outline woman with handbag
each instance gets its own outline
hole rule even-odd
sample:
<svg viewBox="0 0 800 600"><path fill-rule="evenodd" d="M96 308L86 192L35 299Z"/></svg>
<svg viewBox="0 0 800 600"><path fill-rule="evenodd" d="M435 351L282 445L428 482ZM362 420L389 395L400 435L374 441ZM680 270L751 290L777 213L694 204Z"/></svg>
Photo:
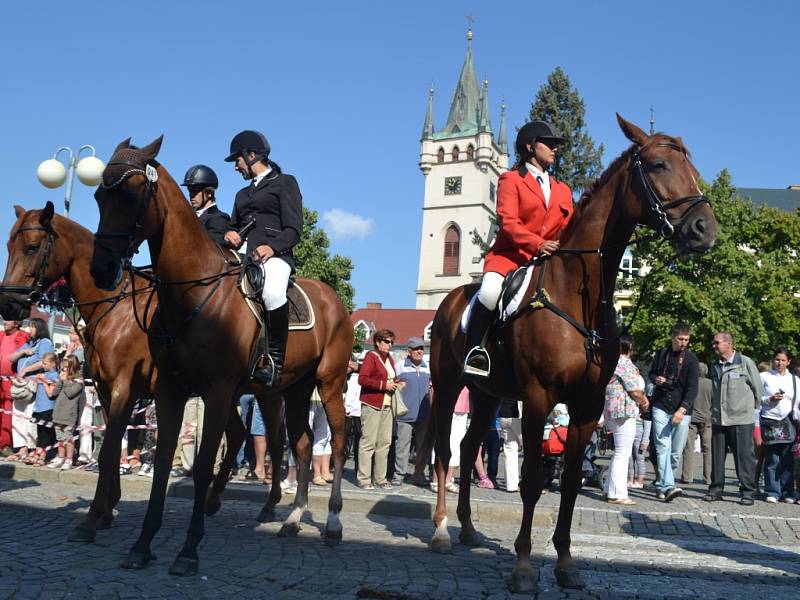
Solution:
<svg viewBox="0 0 800 600"><path fill-rule="evenodd" d="M764 389L760 414L760 424L762 440L765 481L764 489L767 503L783 502L795 503L792 481L793 477L793 462L792 447L797 434L798 386L797 378L787 369L790 362L788 350L780 345L773 354L771 371L760 373Z"/></svg>
<svg viewBox="0 0 800 600"><path fill-rule="evenodd" d="M362 489L373 490L376 486L386 490L392 490L392 484L387 478L388 455L392 440L393 418L392 408L393 394L405 384L396 381L396 373L394 363L390 353L395 337L391 330L381 328L373 336L374 349L366 354L358 376L358 382L361 387L360 399L362 407L361 414L362 434L359 445L358 484ZM374 473L372 466L374 455Z"/></svg>

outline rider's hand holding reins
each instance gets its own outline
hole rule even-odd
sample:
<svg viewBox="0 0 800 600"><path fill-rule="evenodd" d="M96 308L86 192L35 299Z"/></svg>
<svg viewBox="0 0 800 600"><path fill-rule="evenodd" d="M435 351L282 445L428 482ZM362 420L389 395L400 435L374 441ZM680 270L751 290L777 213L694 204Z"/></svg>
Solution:
<svg viewBox="0 0 800 600"><path fill-rule="evenodd" d="M541 245L539 249L539 254L545 256L549 256L558 250L560 245L558 240L545 240Z"/></svg>
<svg viewBox="0 0 800 600"><path fill-rule="evenodd" d="M268 245L261 245L256 247L252 253L253 258L263 263L270 258L275 255L274 249Z"/></svg>
<svg viewBox="0 0 800 600"><path fill-rule="evenodd" d="M239 234L235 231L230 230L226 233L224 237L225 241L229 243L233 248L237 248L242 245L242 240Z"/></svg>

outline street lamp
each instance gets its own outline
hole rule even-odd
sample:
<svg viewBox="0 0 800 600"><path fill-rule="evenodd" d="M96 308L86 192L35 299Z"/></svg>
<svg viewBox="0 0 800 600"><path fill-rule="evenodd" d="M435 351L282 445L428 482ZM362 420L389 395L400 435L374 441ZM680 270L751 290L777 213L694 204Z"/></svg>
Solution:
<svg viewBox="0 0 800 600"><path fill-rule="evenodd" d="M51 189L57 188L67 182L64 204L65 206L64 215L69 218L69 213L74 175L77 174L79 181L88 186L95 186L100 183L105 166L103 162L97 158L95 148L90 145L82 145L75 154L70 147L59 147L53 157L42 162L38 167L36 173L39 182L44 186ZM66 152L68 159L68 172L63 163L57 159L62 152ZM82 159L78 160L82 152L87 149L91 151L91 156L86 156Z"/></svg>

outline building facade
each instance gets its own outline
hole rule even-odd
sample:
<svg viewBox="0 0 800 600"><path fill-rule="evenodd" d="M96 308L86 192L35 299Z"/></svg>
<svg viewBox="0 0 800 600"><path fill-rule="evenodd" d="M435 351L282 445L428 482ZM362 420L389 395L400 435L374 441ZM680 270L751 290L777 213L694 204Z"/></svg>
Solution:
<svg viewBox="0 0 800 600"><path fill-rule="evenodd" d="M430 88L427 111L423 126L419 166L424 176L423 216L416 309L435 309L451 289L476 280L482 272L481 247L472 241L475 232L485 241L493 237L492 225L495 212L497 183L500 175L508 169L509 156L505 118L505 104L501 106L500 127L496 138L490 120L487 79L479 84L472 56L472 32L468 31L466 56L452 99L446 124L441 130L435 130L433 114L434 90Z"/></svg>

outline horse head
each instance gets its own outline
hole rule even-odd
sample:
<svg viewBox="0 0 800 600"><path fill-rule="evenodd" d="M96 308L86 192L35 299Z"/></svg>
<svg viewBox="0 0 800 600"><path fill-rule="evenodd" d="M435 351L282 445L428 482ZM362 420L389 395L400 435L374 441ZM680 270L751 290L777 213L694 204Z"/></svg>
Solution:
<svg viewBox="0 0 800 600"><path fill-rule="evenodd" d="M39 300L48 287L62 275L58 261L54 259L54 246L58 236L53 228L54 204L48 201L42 210L27 210L16 204L14 208L17 219L12 227L7 244L8 258L6 271L0 291L0 314L5 319L18 321L27 318L31 311L31 305Z"/></svg>
<svg viewBox="0 0 800 600"><path fill-rule="evenodd" d="M698 185L698 173L689 158L689 153L681 139L668 136L660 133L649 135L617 114L619 126L625 135L634 145L628 152L629 168L629 188L631 193L627 195L626 211L639 223L650 227L673 240L680 250L703 252L712 247L716 239L719 226L710 202L703 194Z"/></svg>
<svg viewBox="0 0 800 600"><path fill-rule="evenodd" d="M102 181L95 193L100 215L98 229L95 235L94 249L90 270L97 286L106 290L114 290L120 281L124 264L129 262L141 243L155 232L159 223L159 211L156 199L159 164L153 159L158 155L163 139L163 135L141 149L130 145L130 137L120 143L115 150L104 171Z"/></svg>

